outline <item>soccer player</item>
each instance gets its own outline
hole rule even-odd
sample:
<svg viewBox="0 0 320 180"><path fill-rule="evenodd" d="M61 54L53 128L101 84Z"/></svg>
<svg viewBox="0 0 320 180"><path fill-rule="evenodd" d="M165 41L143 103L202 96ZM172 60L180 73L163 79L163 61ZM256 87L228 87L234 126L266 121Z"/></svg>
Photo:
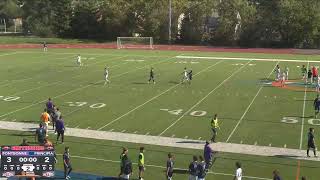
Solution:
<svg viewBox="0 0 320 180"><path fill-rule="evenodd" d="M241 180L242 178L242 171L240 162L236 162L236 169L237 167L236 172L234 178L234 180Z"/></svg>
<svg viewBox="0 0 320 180"><path fill-rule="evenodd" d="M193 75L193 71L191 70L188 72L188 76L189 84L191 84L192 77Z"/></svg>
<svg viewBox="0 0 320 180"><path fill-rule="evenodd" d="M76 62L79 67L83 65L81 61L81 57L80 54L78 54Z"/></svg>
<svg viewBox="0 0 320 180"><path fill-rule="evenodd" d="M150 81L152 80L155 85L155 79L154 74L155 76L154 71L154 70L151 66L151 70L150 70L148 83L152 82Z"/></svg>
<svg viewBox="0 0 320 180"><path fill-rule="evenodd" d="M280 80L281 72L280 66L278 65L277 64L275 71L276 76L275 80L278 81Z"/></svg>
<svg viewBox="0 0 320 180"><path fill-rule="evenodd" d="M184 83L185 81L189 81L187 68L185 67L183 72L182 75L183 73L182 81L180 82Z"/></svg>
<svg viewBox="0 0 320 180"><path fill-rule="evenodd" d="M69 176L72 170L72 168L70 158L69 147L65 147L65 151L63 155L64 169L64 175L65 179L70 179L70 176Z"/></svg>
<svg viewBox="0 0 320 180"><path fill-rule="evenodd" d="M313 79L313 82L316 82L318 75L318 70L314 65L312 68L312 73L313 77L312 81Z"/></svg>
<svg viewBox="0 0 320 180"><path fill-rule="evenodd" d="M208 171L206 171L207 169L205 161L204 161L202 156L199 156L199 160L200 162L198 164L197 169L197 173L198 171L197 176L198 180L205 180L206 172Z"/></svg>
<svg viewBox="0 0 320 180"><path fill-rule="evenodd" d="M39 125L39 128L36 129L35 138L38 143L38 144L43 145L44 143L45 138L46 136L46 132L44 128L43 129L43 125L41 122Z"/></svg>
<svg viewBox="0 0 320 180"><path fill-rule="evenodd" d="M301 71L302 75L302 80L306 82L307 84L307 67L306 69L305 65L302 65Z"/></svg>
<svg viewBox="0 0 320 180"><path fill-rule="evenodd" d="M124 147L123 146L122 154L121 152L120 159L120 172L118 176L120 178L123 173L124 166L124 162L125 158L124 160L125 155L129 154L128 153L128 149Z"/></svg>
<svg viewBox="0 0 320 180"><path fill-rule="evenodd" d="M280 80L281 84L281 87L284 87L285 86L286 78L286 72L283 72L281 78L281 82Z"/></svg>
<svg viewBox="0 0 320 180"><path fill-rule="evenodd" d="M307 76L308 74L308 77L307 84L309 80L310 84L312 84L313 80L312 82L312 72L309 68L308 72Z"/></svg>
<svg viewBox="0 0 320 180"><path fill-rule="evenodd" d="M105 84L110 83L109 78L108 80L109 75L109 71L108 67L105 67L104 72L105 81L104 85L107 85Z"/></svg>
<svg viewBox="0 0 320 180"><path fill-rule="evenodd" d="M126 155L125 154L123 158L124 162L123 170L123 174L122 178L126 180L129 180L131 175L132 175L133 171L132 173L132 163L129 158L127 154Z"/></svg>
<svg viewBox="0 0 320 180"><path fill-rule="evenodd" d="M43 51L46 52L48 51L47 46L47 44L44 40L43 45Z"/></svg>
<svg viewBox="0 0 320 180"><path fill-rule="evenodd" d="M211 167L213 164L213 153L214 153L211 147L210 148L210 144L207 140L206 143L204 147L204 158L206 165L206 171L208 171Z"/></svg>
<svg viewBox="0 0 320 180"><path fill-rule="evenodd" d="M282 178L280 176L278 171L276 170L274 170L273 173L273 180L282 180Z"/></svg>
<svg viewBox="0 0 320 180"><path fill-rule="evenodd" d="M309 128L308 139L308 144L307 153L307 157L311 157L309 155L309 150L312 149L314 153L314 157L317 157L316 152L316 146L314 134L314 128Z"/></svg>
<svg viewBox="0 0 320 180"><path fill-rule="evenodd" d="M189 177L189 180L197 180L197 174L198 160L197 156L193 156L193 160L189 165L189 175L190 173Z"/></svg>
<svg viewBox="0 0 320 180"><path fill-rule="evenodd" d="M220 129L220 127L218 121L217 114L215 114L211 121L211 125L213 136L212 134L211 142L216 142L215 140L217 133L218 129Z"/></svg>
<svg viewBox="0 0 320 180"><path fill-rule="evenodd" d="M284 80L289 80L289 69L286 65L285 70L285 77L286 79Z"/></svg>
<svg viewBox="0 0 320 180"><path fill-rule="evenodd" d="M50 116L47 111L47 109L44 109L44 111L41 115L40 117L41 121L44 125L44 129L46 130L46 136L48 136L48 127L50 126L48 126L50 122L51 117Z"/></svg>
<svg viewBox="0 0 320 180"><path fill-rule="evenodd" d="M140 147L140 152L138 158L139 175L139 180L143 180L143 174L145 170L144 162L145 164L144 157L144 147Z"/></svg>
<svg viewBox="0 0 320 180"><path fill-rule="evenodd" d="M47 100L46 105L47 110L50 115L54 112L54 105L52 100L50 99L52 98L48 98L48 102Z"/></svg>
<svg viewBox="0 0 320 180"><path fill-rule="evenodd" d="M317 116L320 110L320 104L319 93L315 99L314 98L314 103L313 103L315 111L315 118L317 118Z"/></svg>
<svg viewBox="0 0 320 180"><path fill-rule="evenodd" d="M61 135L61 142L63 145L64 141L64 137L65 127L64 123L63 118L61 115L60 117L56 122L56 130L57 132L56 145L58 142Z"/></svg>
<svg viewBox="0 0 320 180"><path fill-rule="evenodd" d="M168 157L167 163L166 168L167 166L166 170L166 174L167 180L172 180L173 174L174 163L173 159L173 155L174 154L170 153L169 152Z"/></svg>
<svg viewBox="0 0 320 180"><path fill-rule="evenodd" d="M320 77L317 78L316 88L316 92L319 93L320 91Z"/></svg>

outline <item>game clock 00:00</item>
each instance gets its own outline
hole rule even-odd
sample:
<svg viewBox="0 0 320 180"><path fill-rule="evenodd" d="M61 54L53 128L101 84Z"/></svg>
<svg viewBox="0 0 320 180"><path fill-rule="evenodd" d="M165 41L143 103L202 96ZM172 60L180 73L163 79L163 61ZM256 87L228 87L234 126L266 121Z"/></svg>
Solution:
<svg viewBox="0 0 320 180"><path fill-rule="evenodd" d="M55 153L54 148L50 146L49 147L43 146L2 146L1 149L1 169L0 169L2 177L9 177L19 175L32 175L44 177L54 177Z"/></svg>

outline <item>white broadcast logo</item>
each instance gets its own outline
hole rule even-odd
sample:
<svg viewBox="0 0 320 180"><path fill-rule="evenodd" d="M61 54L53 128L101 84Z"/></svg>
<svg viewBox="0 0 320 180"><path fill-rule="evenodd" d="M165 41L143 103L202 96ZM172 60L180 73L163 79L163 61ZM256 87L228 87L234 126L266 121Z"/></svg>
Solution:
<svg viewBox="0 0 320 180"><path fill-rule="evenodd" d="M35 168L36 167L32 164L23 164L22 169L23 171L28 172L33 172Z"/></svg>

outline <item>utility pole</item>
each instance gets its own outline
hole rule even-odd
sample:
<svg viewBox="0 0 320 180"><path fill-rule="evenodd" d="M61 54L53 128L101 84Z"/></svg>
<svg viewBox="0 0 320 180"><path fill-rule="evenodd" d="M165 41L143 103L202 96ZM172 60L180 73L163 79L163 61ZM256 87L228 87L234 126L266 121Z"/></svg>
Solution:
<svg viewBox="0 0 320 180"><path fill-rule="evenodd" d="M168 43L171 44L171 33L172 19L172 0L169 0L169 21L168 34L169 32L168 37Z"/></svg>

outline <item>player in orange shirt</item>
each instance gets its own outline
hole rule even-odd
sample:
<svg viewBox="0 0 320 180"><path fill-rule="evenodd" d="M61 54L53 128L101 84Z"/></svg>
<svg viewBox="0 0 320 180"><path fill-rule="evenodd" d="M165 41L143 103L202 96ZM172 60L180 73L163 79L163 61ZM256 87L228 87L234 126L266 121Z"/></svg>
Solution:
<svg viewBox="0 0 320 180"><path fill-rule="evenodd" d="M48 115L47 109L44 109L44 111L41 115L40 119L41 121L44 125L44 127L46 131L46 136L48 136L48 126L50 122L51 119L49 113Z"/></svg>

